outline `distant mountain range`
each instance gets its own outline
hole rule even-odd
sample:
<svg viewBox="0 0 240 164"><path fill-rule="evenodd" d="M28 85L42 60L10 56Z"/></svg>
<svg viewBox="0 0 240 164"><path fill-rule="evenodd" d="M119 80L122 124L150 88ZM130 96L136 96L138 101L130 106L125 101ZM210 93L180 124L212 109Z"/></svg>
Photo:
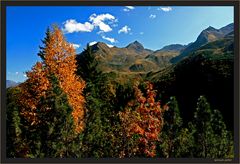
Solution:
<svg viewBox="0 0 240 164"><path fill-rule="evenodd" d="M118 71L119 72L126 72L145 73L155 71L159 71L180 61L186 58L195 51L209 48L209 46L214 46L215 49L219 48L219 44L224 44L226 39L233 40L234 32L234 24L232 23L219 29L210 26L201 32L197 38L195 42L190 43L187 45L175 44L167 45L160 49L155 51L145 48L139 41L135 41L129 44L125 47L121 48L114 46L109 46L102 42L98 42L91 46L92 51L99 62L99 68L104 72ZM21 84L7 79L6 84L7 88L16 86ZM84 51L76 56L79 62L84 56ZM233 42L231 45L233 49Z"/></svg>
<svg viewBox="0 0 240 164"><path fill-rule="evenodd" d="M147 73L144 79L152 81L155 85L157 90L167 98L173 95L176 96L179 103L179 106L182 110L183 116L187 121L193 116L193 112L194 111L190 110L195 108L195 103L200 95L205 95L210 103L213 109L219 109L223 113L225 120L230 128L233 128L233 119L232 119L234 108L233 104L234 94L234 38L232 34L224 36L225 37L206 44L202 46L198 49L192 52L176 63L166 68L159 71L154 71Z"/></svg>
<svg viewBox="0 0 240 164"><path fill-rule="evenodd" d="M20 84L20 83L10 80L6 80L6 88L13 87L14 87Z"/></svg>
<svg viewBox="0 0 240 164"><path fill-rule="evenodd" d="M221 39L228 36L232 34L233 36L233 23L219 29L215 29L214 27L209 26L207 29L203 30L197 38L196 41L187 45L175 44L168 45L160 49L155 51L148 49L144 48L142 44L137 41L131 43L125 47L121 48L115 46L111 47L106 44L102 42L98 42L91 46L92 50L96 57L99 61L99 69L105 72L109 72L113 70L123 72L146 72L160 70L181 60L186 57L191 53L208 43ZM77 60L81 60L82 57L84 57L83 52L77 56Z"/></svg>
<svg viewBox="0 0 240 164"><path fill-rule="evenodd" d="M169 51L178 51L176 52L180 51L179 52L185 49L186 47L186 45L176 44L170 44L172 45L168 45L157 51L164 51L162 52Z"/></svg>
<svg viewBox="0 0 240 164"><path fill-rule="evenodd" d="M225 37L228 34L232 32L233 32L234 28L234 24L232 23L219 29L215 29L215 28L210 26L206 29L201 32L199 36L198 36L196 41L188 45L181 53L181 54L172 59L171 60L172 63L175 63L179 61L188 55L192 52L196 50L202 46L210 42L212 42L220 39Z"/></svg>
<svg viewBox="0 0 240 164"><path fill-rule="evenodd" d="M95 58L99 60L99 65L100 69L106 72L112 71L113 70L125 72L131 71L132 72L143 72L155 70L161 68L163 68L170 64L169 60L174 57L178 55L184 47L185 46L179 45L171 45L167 46L162 49L155 51L144 48L142 44L137 41L134 41L125 47L121 48L115 47L110 47L106 44L102 42L99 42L91 46L92 51L95 55L97 57ZM83 56L84 58L84 52L80 53L76 59L80 61Z"/></svg>
<svg viewBox="0 0 240 164"><path fill-rule="evenodd" d="M195 41L187 45L175 44L168 45L160 49L155 51L144 48L142 44L137 41L131 43L125 47L121 48L115 47L109 47L106 43L99 42L91 46L93 53L99 64L97 67L107 75L109 83L120 83L124 85L134 80L135 76L140 77L144 80L151 81L154 85L163 102L167 102L170 96L175 96L178 101L184 120L190 120L193 116L193 109L195 109L197 100L200 95L205 95L212 106L213 109L218 109L223 113L225 120L230 128L233 128L233 102L234 96L233 91L233 83L234 79L233 75L234 61L234 38L233 23L219 29L215 29L214 27L209 27L201 32ZM79 64L84 56L84 52L76 56Z"/></svg>

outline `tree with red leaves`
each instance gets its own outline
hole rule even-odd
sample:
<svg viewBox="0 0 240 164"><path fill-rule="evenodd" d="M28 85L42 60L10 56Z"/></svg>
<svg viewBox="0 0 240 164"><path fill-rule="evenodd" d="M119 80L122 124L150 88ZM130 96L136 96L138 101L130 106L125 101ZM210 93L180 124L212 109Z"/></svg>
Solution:
<svg viewBox="0 0 240 164"><path fill-rule="evenodd" d="M155 100L156 96L156 94L151 83L147 82L146 89L146 95L145 97L139 88L138 89L138 84L134 86L136 99L132 101L129 102L127 107L125 111L124 112L120 112L120 116L122 123L124 129L128 138L132 138L135 135L139 136L138 137L138 142L136 150L142 154L144 154L148 157L152 157L156 156L156 141L159 141L159 135L163 126L163 112L168 108L165 104L162 108L160 102Z"/></svg>

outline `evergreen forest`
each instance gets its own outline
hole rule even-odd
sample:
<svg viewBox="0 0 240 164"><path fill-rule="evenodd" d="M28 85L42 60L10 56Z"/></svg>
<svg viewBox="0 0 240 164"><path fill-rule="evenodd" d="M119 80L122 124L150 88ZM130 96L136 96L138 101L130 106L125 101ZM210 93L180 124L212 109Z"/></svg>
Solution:
<svg viewBox="0 0 240 164"><path fill-rule="evenodd" d="M233 72L234 67L233 32L231 31L214 40L208 38L213 29L207 29L203 31L195 42L187 46L175 45L167 46L160 50L156 51L145 49L137 40L124 48L108 47L105 43L99 42L94 45L87 45L81 53L77 55L74 48L65 38L63 33L59 27L53 26L47 30L40 46L38 55L41 59L26 74L28 79L20 84L6 88L6 113L7 119L6 126L6 148L7 158L130 158L134 157L149 158L234 158L233 121Z"/></svg>

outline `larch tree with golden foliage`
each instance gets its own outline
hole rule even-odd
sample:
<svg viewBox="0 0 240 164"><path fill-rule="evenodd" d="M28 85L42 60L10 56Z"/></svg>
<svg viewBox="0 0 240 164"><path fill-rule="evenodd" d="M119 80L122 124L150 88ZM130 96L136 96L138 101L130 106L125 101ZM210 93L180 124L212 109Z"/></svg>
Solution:
<svg viewBox="0 0 240 164"><path fill-rule="evenodd" d="M38 117L37 113L41 111L40 110L38 106L40 99L46 97L46 92L49 88L50 87L50 83L47 77L47 72L46 68L44 68L42 63L41 62L37 62L32 68L32 70L26 73L28 78L24 83L20 85L21 91L21 93L18 100L21 107L21 113L24 117L31 125L35 125L41 122L42 121L38 119Z"/></svg>
<svg viewBox="0 0 240 164"><path fill-rule="evenodd" d="M74 49L72 45L65 41L62 31L56 27L55 27L52 35L50 35L49 41L47 45L46 46L45 64L48 69L49 73L55 75L57 78L59 82L60 87L67 95L69 103L73 109L72 114L74 121L76 129L77 134L78 133L82 131L84 126L84 106L85 100L83 96L82 95L83 90L85 86L85 82L76 75L77 68L76 61L76 54Z"/></svg>
<svg viewBox="0 0 240 164"><path fill-rule="evenodd" d="M84 130L85 99L82 93L86 83L79 77L76 74L77 65L76 64L76 54L72 45L66 41L61 30L57 27L53 27L53 30L47 30L47 36L43 42L45 47L41 47L40 55L41 55L42 62L37 62L27 74L28 79L23 83L20 86L21 93L19 94L18 103L27 128L25 136L29 142L29 157L76 157L76 154L73 152L74 146L77 151L76 144L76 137ZM70 142L75 143L71 146ZM34 133L36 135L31 137Z"/></svg>
<svg viewBox="0 0 240 164"><path fill-rule="evenodd" d="M36 107L41 97L45 97L46 91L52 86L49 82L48 78L52 75L56 76L59 82L60 88L66 93L69 103L73 110L72 113L77 133L82 132L84 125L84 106L85 100L83 96L82 97L82 92L85 86L85 82L76 75L77 67L75 57L76 59L76 54L73 46L66 41L61 30L55 26L54 29L51 33L45 46L44 53L44 62L37 62L30 72L27 73L28 80L22 85L22 95L20 101L23 107L22 112L31 123L35 124L41 120L37 120Z"/></svg>

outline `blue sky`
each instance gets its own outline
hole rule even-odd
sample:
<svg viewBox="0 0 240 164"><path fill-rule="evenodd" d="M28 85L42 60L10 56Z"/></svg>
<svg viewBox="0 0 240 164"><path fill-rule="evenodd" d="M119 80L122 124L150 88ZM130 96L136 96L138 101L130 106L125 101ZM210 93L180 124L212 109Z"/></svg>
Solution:
<svg viewBox="0 0 240 164"><path fill-rule="evenodd" d="M47 27L56 24L62 29L68 42L74 44L77 53L80 53L87 43L92 43L100 41L106 43L110 46L124 47L136 40L142 43L146 48L154 50L161 49L163 46L171 44L186 44L195 41L200 32L209 26L220 28L228 24L233 22L233 7L206 7L162 6L146 6L142 7L138 6L112 6L114 7L92 6L78 7L74 6L70 7L50 7L45 6L33 7L12 7L7 7L7 55L7 61L6 65L7 69L7 79L19 82L26 80L25 72L30 70L33 65L41 59L37 55L41 41L44 38Z"/></svg>

